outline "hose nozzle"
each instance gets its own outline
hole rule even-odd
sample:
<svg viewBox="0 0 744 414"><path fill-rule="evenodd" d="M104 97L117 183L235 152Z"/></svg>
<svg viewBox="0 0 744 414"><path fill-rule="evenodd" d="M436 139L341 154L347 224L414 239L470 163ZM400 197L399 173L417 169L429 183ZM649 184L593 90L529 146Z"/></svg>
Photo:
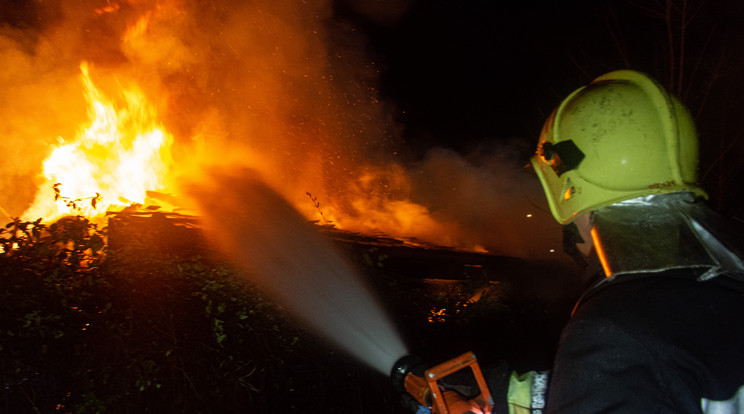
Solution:
<svg viewBox="0 0 744 414"><path fill-rule="evenodd" d="M406 392L405 385L405 378L414 368L422 366L423 362L419 357L412 355L406 355L397 360L392 369L391 376L392 383L396 391L401 392Z"/></svg>
<svg viewBox="0 0 744 414"><path fill-rule="evenodd" d="M411 355L406 355L401 358L395 363L391 372L391 379L395 390L400 394L405 406L412 408L421 405L428 407L432 406L432 395L429 386L424 378L425 367L423 361L418 357Z"/></svg>

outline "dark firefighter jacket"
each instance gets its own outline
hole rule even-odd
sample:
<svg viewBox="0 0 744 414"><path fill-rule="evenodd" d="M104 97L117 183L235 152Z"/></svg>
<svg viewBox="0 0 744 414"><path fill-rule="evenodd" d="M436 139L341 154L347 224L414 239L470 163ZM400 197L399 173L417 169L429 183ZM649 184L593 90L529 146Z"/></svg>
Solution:
<svg viewBox="0 0 744 414"><path fill-rule="evenodd" d="M627 275L609 283L602 284L584 297L563 332L551 376L545 413L564 414L601 413L608 414L667 413L671 414L702 413L705 406L711 412L715 401L732 400L744 385L744 282L725 275L703 282L695 280L698 275L691 269L677 269L658 273Z"/></svg>

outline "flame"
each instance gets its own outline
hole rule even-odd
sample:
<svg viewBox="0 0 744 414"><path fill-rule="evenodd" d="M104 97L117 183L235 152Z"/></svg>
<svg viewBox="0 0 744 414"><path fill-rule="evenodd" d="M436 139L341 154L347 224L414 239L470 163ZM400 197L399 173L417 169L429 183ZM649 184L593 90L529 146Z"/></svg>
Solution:
<svg viewBox="0 0 744 414"><path fill-rule="evenodd" d="M108 5L94 10L95 14L100 16L109 13L113 13L119 10L121 6L119 5L121 4L114 2L116 3L109 3Z"/></svg>
<svg viewBox="0 0 744 414"><path fill-rule="evenodd" d="M123 39L123 44L130 44L143 37L146 32L149 25L150 19L151 14L147 13L139 18L136 23L132 25L128 28L124 34Z"/></svg>
<svg viewBox="0 0 744 414"><path fill-rule="evenodd" d="M44 183L40 187L35 200L23 216L29 219L42 217L47 220L53 220L66 215L83 215L90 218L101 217L108 209L120 209L135 203L144 204L147 190L163 190L171 165L170 149L173 139L158 121L157 112L137 87L126 88L122 86L117 100L110 99L97 88L90 76L88 64L84 62L80 65L82 82L88 107L89 124L83 128L70 143L60 137L61 145L55 148L43 164Z"/></svg>
<svg viewBox="0 0 744 414"><path fill-rule="evenodd" d="M336 199L324 200L325 207L321 207L314 198L316 212L308 211L306 215L322 220L342 229L365 234L381 234L406 240L413 243L435 244L453 246L455 242L452 237L455 226L438 216L425 206L410 199L413 185L410 178L401 165L389 164L384 167L365 165L357 167L364 171L356 177L351 177L344 182L344 194Z"/></svg>
<svg viewBox="0 0 744 414"><path fill-rule="evenodd" d="M377 69L358 53L365 39L351 36L348 43L333 41L343 28L325 24L332 16L331 2L258 1L216 4L185 0L108 0L89 13L75 13L79 6L69 5L69 17L40 39L34 54L28 53L24 41L2 54L8 62L0 80L17 103L5 116L9 138L17 134L10 157L19 160L20 172L6 166L0 215L15 216L30 203L31 190L17 188L35 174L36 197L20 218L54 220L69 213L93 218L134 203L145 204L147 191L177 194L171 151L178 160L179 183L201 180L205 166L248 167L259 172L265 181L309 220L364 234L382 234L420 244L435 244L482 252L533 256L558 238L545 238L540 216L529 220L540 245L528 239L512 212L521 211L524 187L499 156L476 157L475 162L448 151L432 151L414 164L398 154L399 128L376 91ZM74 66L87 59L93 68L106 68L122 82L115 92L109 80L83 62L80 77L90 117L82 124L67 124L69 104L81 101L68 99L80 88ZM50 136L65 136L41 164ZM158 96L152 105L141 89ZM167 131L158 120L165 121L176 139ZM93 80L106 80L97 88ZM172 203L189 203L181 197ZM46 115L30 112L35 108Z"/></svg>

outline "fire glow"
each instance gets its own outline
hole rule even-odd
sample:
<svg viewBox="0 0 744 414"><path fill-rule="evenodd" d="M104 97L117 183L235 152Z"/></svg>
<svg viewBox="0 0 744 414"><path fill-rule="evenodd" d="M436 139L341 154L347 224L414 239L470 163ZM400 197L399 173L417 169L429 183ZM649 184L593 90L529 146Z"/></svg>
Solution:
<svg viewBox="0 0 744 414"><path fill-rule="evenodd" d="M0 205L8 205L7 197L22 199L1 213L9 217L21 210L23 219L53 221L65 215L93 218L137 204L146 204L148 192L169 193L175 207L190 209L192 202L224 252L251 278L326 335L385 374L406 348L355 268L305 221L313 220L363 234L379 234L465 249L515 255L540 253L532 239L549 240L541 230L535 239L517 223L526 201L515 200L526 188L499 149L471 160L446 150L429 151L423 160L407 162L396 150L404 141L392 106L382 104L377 89L379 68L359 52L368 48L355 27L333 20L333 1L260 0L255 2L204 2L196 0L99 1L100 8L80 11L81 3L52 0L64 16L43 26L22 42L0 32L0 84L9 96L9 110L0 113L0 124L16 144L8 158L20 160L13 168L0 164ZM34 193L19 194L17 181L33 182ZM75 119L84 112L79 95L85 97L88 120ZM229 173L210 176L215 166ZM50 148L49 137L64 135ZM188 183L201 190L188 192ZM521 159L514 170L522 172Z"/></svg>
<svg viewBox="0 0 744 414"><path fill-rule="evenodd" d="M108 98L96 87L91 78L88 65L84 61L81 65L81 78L88 106L89 124L83 128L76 138L69 143L60 137L61 144L55 148L43 164L43 174L45 178L33 203L24 215L29 218L43 217L51 220L67 215L82 215L93 218L103 215L108 209L120 209L135 203L144 203L147 190L161 190L171 167L170 149L173 139L157 121L157 113L137 87L121 88L118 101ZM55 197L50 196L53 188L55 192Z"/></svg>
<svg viewBox="0 0 744 414"><path fill-rule="evenodd" d="M0 147L11 162L0 166L0 216L53 221L68 214L93 218L137 204L157 204L164 210L189 211L191 207L183 195L185 181L199 181L210 166L254 170L308 220L363 234L380 234L422 245L437 245L486 253L527 257L545 257L546 247L560 241L560 233L545 238L546 214L536 214L528 220L519 220L541 195L538 180L522 178L521 159L515 164L509 148L494 147L468 156L433 147L421 160L404 156L405 132L395 120L398 108L379 99L379 68L360 52L367 41L354 27L335 24L329 0L233 2L210 3L193 0L109 1L84 11L76 2L56 2L65 15L48 27L40 24L27 40L0 33L0 55L6 63L0 70L0 90L5 90L7 109L0 116L2 132L8 139ZM146 197L153 192L168 194L168 206Z"/></svg>

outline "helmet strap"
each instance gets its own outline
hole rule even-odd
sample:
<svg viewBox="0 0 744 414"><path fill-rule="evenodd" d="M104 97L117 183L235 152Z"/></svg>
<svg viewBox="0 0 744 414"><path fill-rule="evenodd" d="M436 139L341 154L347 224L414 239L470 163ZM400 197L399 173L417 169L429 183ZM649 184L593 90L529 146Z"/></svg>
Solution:
<svg viewBox="0 0 744 414"><path fill-rule="evenodd" d="M563 250L568 255L583 269L587 267L588 263L585 256L579 248L578 244L586 243L581 236L578 227L574 222L563 225Z"/></svg>

